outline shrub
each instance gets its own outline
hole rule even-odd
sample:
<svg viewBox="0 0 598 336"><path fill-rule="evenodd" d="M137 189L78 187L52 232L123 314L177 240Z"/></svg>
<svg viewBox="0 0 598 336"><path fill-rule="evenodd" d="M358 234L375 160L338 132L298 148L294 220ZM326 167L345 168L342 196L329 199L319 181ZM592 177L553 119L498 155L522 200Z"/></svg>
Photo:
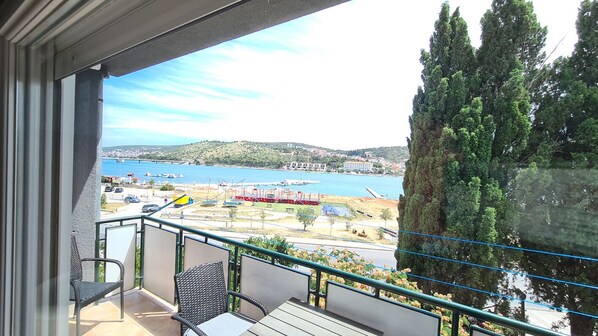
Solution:
<svg viewBox="0 0 598 336"><path fill-rule="evenodd" d="M165 184L160 187L161 192L162 191L174 191L175 189L175 188L172 184L168 183Z"/></svg>
<svg viewBox="0 0 598 336"><path fill-rule="evenodd" d="M106 194L102 194L100 202L101 203L100 206L101 204L101 209L104 209L106 206L107 202L107 198Z"/></svg>
<svg viewBox="0 0 598 336"><path fill-rule="evenodd" d="M253 237L249 238L244 241L245 243L267 249L278 252L284 254L289 254L294 248L294 244L287 242L285 238L279 235L275 235L273 238L261 237ZM254 251L241 248L239 252L241 254L245 254L257 257L266 260L270 260L271 258L263 254ZM280 260L278 261L281 265L290 266L294 266L291 262ZM227 245L225 246L232 249L234 246Z"/></svg>

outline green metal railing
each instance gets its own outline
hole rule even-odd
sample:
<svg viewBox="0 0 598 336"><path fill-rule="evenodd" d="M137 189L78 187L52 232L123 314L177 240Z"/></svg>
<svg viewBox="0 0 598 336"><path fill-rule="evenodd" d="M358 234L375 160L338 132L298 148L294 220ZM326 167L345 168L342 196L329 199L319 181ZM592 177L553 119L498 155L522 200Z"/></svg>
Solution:
<svg viewBox="0 0 598 336"><path fill-rule="evenodd" d="M233 278L232 289L238 286L239 250L243 248L257 252L269 257L271 262L282 261L287 261L313 270L315 274L315 289L310 289L310 294L314 299L314 305L318 306L321 299L326 297L320 282L322 274L332 275L372 287L378 297L381 290L403 296L438 307L450 310L452 314L452 336L458 336L460 319L461 315L468 316L532 335L564 335L557 332L540 327L461 304L403 288L377 280L350 273L306 260L259 247L214 234L146 215L103 220L96 222L96 241L95 248L96 258L100 255L100 242L106 238L100 238L100 226L108 224L123 226L125 222L140 221L141 229L137 232L141 238L140 243L141 255L139 267L140 271L139 288L143 286L144 231L146 225L152 225L161 228L165 226L178 232L176 258L175 263L177 272L181 272L183 268L182 254L183 250L183 234L203 236L206 243L211 239L234 247L231 265L233 272Z"/></svg>

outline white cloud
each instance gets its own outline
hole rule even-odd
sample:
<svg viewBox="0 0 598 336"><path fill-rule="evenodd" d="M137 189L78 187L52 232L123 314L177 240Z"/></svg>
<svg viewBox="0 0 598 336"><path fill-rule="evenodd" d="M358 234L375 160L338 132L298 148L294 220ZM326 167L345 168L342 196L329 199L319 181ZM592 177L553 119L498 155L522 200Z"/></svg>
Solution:
<svg viewBox="0 0 598 336"><path fill-rule="evenodd" d="M105 144L111 146L111 133L116 140L124 138L118 133L128 131L130 141L147 142L148 134L154 142L161 136L178 138L182 141L219 140L293 141L341 149L348 149L381 146L405 145L409 130L408 117L411 113L411 102L420 80L419 51L427 47L442 0L411 2L391 0L349 2L288 24L227 43L125 77L109 79L106 83ZM451 2L453 9L461 5L461 14L467 20L474 45L479 45L479 20L492 1L459 0ZM536 8L540 22L556 25L573 37L576 6L559 11L566 14L566 20L555 21L555 12L548 0L536 0ZM559 53L569 53L574 41L567 40ZM548 47L554 39L551 34Z"/></svg>

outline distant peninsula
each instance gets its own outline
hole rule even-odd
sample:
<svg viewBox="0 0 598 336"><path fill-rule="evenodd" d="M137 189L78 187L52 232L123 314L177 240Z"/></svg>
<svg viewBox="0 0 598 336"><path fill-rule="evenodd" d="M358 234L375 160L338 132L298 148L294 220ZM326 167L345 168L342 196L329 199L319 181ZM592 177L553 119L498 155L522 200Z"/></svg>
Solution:
<svg viewBox="0 0 598 336"><path fill-rule="evenodd" d="M206 165L221 165L257 168L311 170L333 172L347 172L351 171L384 174L403 175L405 164L409 156L407 147L403 146L380 147L349 150L338 150L298 143L286 142L261 142L239 141L226 142L220 141L202 141L184 145L127 145L108 147L103 148L103 157L186 162L191 164Z"/></svg>

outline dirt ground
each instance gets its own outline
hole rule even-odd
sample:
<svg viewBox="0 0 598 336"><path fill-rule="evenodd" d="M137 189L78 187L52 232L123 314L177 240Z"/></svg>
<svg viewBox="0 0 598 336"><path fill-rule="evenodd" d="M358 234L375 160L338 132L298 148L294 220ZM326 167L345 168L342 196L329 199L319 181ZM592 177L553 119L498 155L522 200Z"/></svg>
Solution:
<svg viewBox="0 0 598 336"><path fill-rule="evenodd" d="M387 222L396 222L396 217L398 217L398 200L384 199L379 199L371 197L355 197L328 195L321 195L320 200L323 204L327 203L336 204L344 204L352 208L356 211L371 215L372 217L358 213L358 219L363 216L363 219L375 219L380 220L380 215L383 209L388 208L391 212L393 218ZM216 199L221 202L233 195L227 195L225 190L213 186L209 191L207 187L198 187L187 190L181 190L180 193L184 192L194 198L196 202L200 202L205 199Z"/></svg>
<svg viewBox="0 0 598 336"><path fill-rule="evenodd" d="M196 204L184 208L185 218L192 219L197 223L196 227L214 228L222 223L228 223L221 230L261 233L268 235L279 234L286 236L310 238L329 238L378 243L390 243L389 236L381 236L378 227L384 227L395 231L398 227L396 219L398 215L398 200L380 199L369 197L353 197L326 195L320 195L322 205L328 204L341 205L352 208L357 216L351 219L340 217L335 217L331 220L326 216L319 216L312 226L308 226L305 231L296 217L295 209L302 206L246 202L237 207L232 218L230 208L221 206L223 201L228 199L233 195L227 195L226 191L212 187L209 192L206 187L184 190L184 192L194 198ZM209 198L218 200L218 205L211 207L202 207L200 202ZM391 211L391 219L385 222L380 216L384 208ZM262 229L262 220L260 216L263 210L265 225ZM170 215L176 218L179 211L175 210ZM207 223L202 226L201 222Z"/></svg>
<svg viewBox="0 0 598 336"><path fill-rule="evenodd" d="M245 202L232 210L223 206L223 202L230 199L233 195L222 188L214 186L178 186L176 191L160 191L156 188L152 189L142 188L127 188L126 194L134 194L142 198L143 202L161 204L163 198L171 201L186 193L195 200L194 204L180 208L168 207L160 213L163 218L172 220L181 218L181 212L184 212L185 225L210 230L221 230L272 235L277 234L289 237L324 239L337 239L386 244L390 244L392 237L380 233L379 227L385 227L396 232L398 228L396 217L398 216L398 200L380 199L369 197L352 197L328 195L320 195L321 206L314 207L317 218L313 224L304 230L302 223L297 219L296 214L299 208L311 206ZM356 216L352 218L321 215L322 206L328 204L351 208ZM128 209L134 212L139 210L136 204L123 205L121 198L111 194L105 211L122 215L129 206L135 209ZM202 200L213 199L218 201L216 206L208 207L202 206ZM392 218L385 222L380 216L384 209L389 209ZM262 226L262 213L264 217Z"/></svg>

